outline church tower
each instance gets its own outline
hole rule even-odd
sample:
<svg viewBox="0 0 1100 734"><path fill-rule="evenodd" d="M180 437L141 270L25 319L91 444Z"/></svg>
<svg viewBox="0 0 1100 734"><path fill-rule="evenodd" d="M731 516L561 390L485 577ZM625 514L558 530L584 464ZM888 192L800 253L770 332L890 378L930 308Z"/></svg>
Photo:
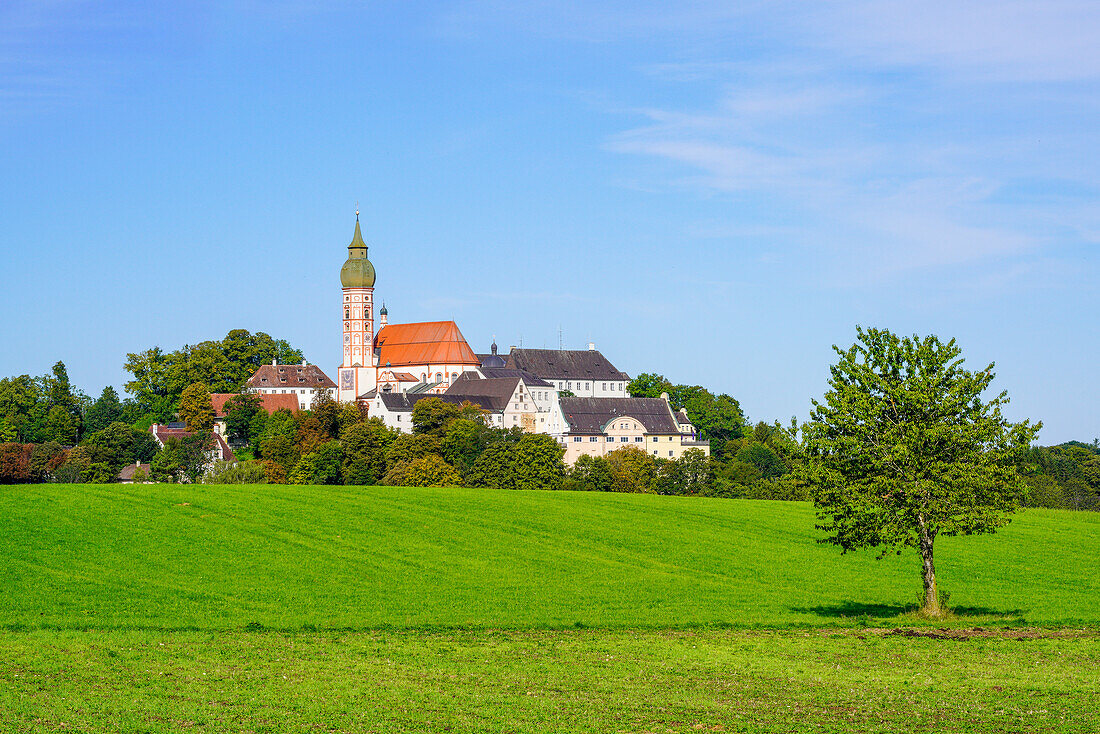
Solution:
<svg viewBox="0 0 1100 734"><path fill-rule="evenodd" d="M343 329L343 359L339 370L338 399L342 402L354 402L358 396L375 388L377 376L374 348L373 288L375 283L375 269L367 258L367 247L361 237L358 209L353 238L348 247L348 257L341 270Z"/></svg>

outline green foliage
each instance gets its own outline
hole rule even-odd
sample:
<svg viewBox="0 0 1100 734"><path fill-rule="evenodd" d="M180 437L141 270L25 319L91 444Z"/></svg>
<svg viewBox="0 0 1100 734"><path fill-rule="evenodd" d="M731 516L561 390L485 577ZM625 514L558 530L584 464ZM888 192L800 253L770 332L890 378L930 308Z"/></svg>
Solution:
<svg viewBox="0 0 1100 734"><path fill-rule="evenodd" d="M780 476L786 473L786 467L773 450L765 444L754 442L737 452L736 459L741 462L754 466L762 478L767 479Z"/></svg>
<svg viewBox="0 0 1100 734"><path fill-rule="evenodd" d="M320 431L331 438L338 438L340 431L340 415L342 408L327 391L322 390L315 393L310 410L310 414L318 423Z"/></svg>
<svg viewBox="0 0 1100 734"><path fill-rule="evenodd" d="M52 441L67 445L76 444L81 424L78 417L74 416L70 409L59 405L49 408L42 433L43 438L47 441Z"/></svg>
<svg viewBox="0 0 1100 734"><path fill-rule="evenodd" d="M375 484L384 476L387 468L386 453L389 447L400 434L395 430L389 429L380 418L372 418L365 421L345 426L340 436L344 455L343 473L345 483L357 485Z"/></svg>
<svg viewBox="0 0 1100 734"><path fill-rule="evenodd" d="M170 437L166 440L163 449L156 455L151 463L151 474L158 481L185 481L196 482L211 465L209 453L213 448L215 440L212 433L197 433L183 438Z"/></svg>
<svg viewBox="0 0 1100 734"><path fill-rule="evenodd" d="M631 446L618 449L607 454L605 458L609 466L613 481L613 491L617 492L638 493L652 493L656 491L657 463L654 457L642 450Z"/></svg>
<svg viewBox="0 0 1100 734"><path fill-rule="evenodd" d="M278 465L281 469L281 475L284 479L289 476L299 460L300 454L295 442L282 433L270 435L261 441L261 457L268 462Z"/></svg>
<svg viewBox="0 0 1100 734"><path fill-rule="evenodd" d="M927 612L934 617L942 612L936 594L933 545L938 535L989 533L1004 525L1027 491L1016 467L1039 427L1026 422L1010 424L1000 410L1009 401L1005 392L983 402L982 395L994 377L992 364L975 373L962 369L961 351L953 340L944 343L934 336L900 338L886 330L858 328L858 342L845 351L834 347L840 359L830 370L829 389L822 404L815 401L810 423L804 426L806 450L812 461L805 468L827 542L848 550L871 547L917 549L923 562Z"/></svg>
<svg viewBox="0 0 1100 734"><path fill-rule="evenodd" d="M683 409L699 434L700 438L711 441L712 451L720 455L725 442L741 437L744 431L744 415L737 401L727 394L714 395L703 387L677 385L670 394L670 400L674 408Z"/></svg>
<svg viewBox="0 0 1100 734"><path fill-rule="evenodd" d="M240 393L227 400L224 407L225 412L226 430L229 441L235 444L253 444L253 426L257 417L262 414L266 417L261 397L252 393ZM256 437L262 430L262 425L260 425Z"/></svg>
<svg viewBox="0 0 1100 734"><path fill-rule="evenodd" d="M550 436L543 434L525 434L512 451L512 488L520 490L561 490L565 477L565 467L563 462L564 448Z"/></svg>
<svg viewBox="0 0 1100 734"><path fill-rule="evenodd" d="M93 484L107 484L114 483L117 479L118 473L110 463L106 462L93 462L83 473L83 481Z"/></svg>
<svg viewBox="0 0 1100 734"><path fill-rule="evenodd" d="M139 461L151 461L158 447L154 438L147 432L137 430L122 422L114 422L104 429L86 437L80 446L86 451L90 464L102 463L108 466L116 476L124 466Z"/></svg>
<svg viewBox="0 0 1100 734"><path fill-rule="evenodd" d="M43 440L44 426L49 407L48 400L47 378L36 379L26 375L0 379L0 437L14 442L35 443Z"/></svg>
<svg viewBox="0 0 1100 734"><path fill-rule="evenodd" d="M499 489L514 489L514 464L513 445L503 442L497 442L486 447L473 463L465 476L465 482L468 486Z"/></svg>
<svg viewBox="0 0 1100 734"><path fill-rule="evenodd" d="M672 394L674 387L664 376L651 373L641 373L626 386L631 397L659 398L662 393Z"/></svg>
<svg viewBox="0 0 1100 734"><path fill-rule="evenodd" d="M471 470L477 459L494 439L494 429L489 428L480 420L461 418L450 421L442 440L441 450L443 458L464 476Z"/></svg>
<svg viewBox="0 0 1100 734"><path fill-rule="evenodd" d="M46 443L33 445L30 458L30 473L32 481L46 481L67 458L67 452L58 442L48 442Z"/></svg>
<svg viewBox="0 0 1100 734"><path fill-rule="evenodd" d="M431 454L440 455L442 451L442 441L439 436L432 434L399 434L392 439L385 451L385 455L387 470L391 469L399 463L408 463L414 460Z"/></svg>
<svg viewBox="0 0 1100 734"><path fill-rule="evenodd" d="M367 413L356 402L342 404L337 416L338 434L342 440L346 430L367 420Z"/></svg>
<svg viewBox="0 0 1100 734"><path fill-rule="evenodd" d="M283 340L276 340L262 332L253 334L243 329L236 329L229 332L223 340L202 342L196 345L186 345L177 351L165 353L158 347L127 355L125 367L135 378L126 384L126 389L147 410L158 412L160 420L165 420L164 411L171 412L186 386L199 382L207 384L211 392L224 393L238 392L254 371L275 359L284 364L294 364L302 362L303 354Z"/></svg>
<svg viewBox="0 0 1100 734"><path fill-rule="evenodd" d="M569 473L571 490L609 492L614 490L614 481L609 464L603 457L595 457L585 454L578 457Z"/></svg>
<svg viewBox="0 0 1100 734"><path fill-rule="evenodd" d="M1071 509L1100 510L1100 457L1092 445L1074 441L1059 446L1030 448L1026 456L1026 466L1027 482L1031 490L1026 500L1029 506Z"/></svg>
<svg viewBox="0 0 1100 734"><path fill-rule="evenodd" d="M430 454L407 461L400 461L387 472L385 482L390 485L406 487L448 487L459 486L462 480L457 471L437 455Z"/></svg>
<svg viewBox="0 0 1100 734"><path fill-rule="evenodd" d="M129 422L123 419L123 407L117 393L113 387L107 386L103 390L100 396L85 414L85 430L90 433L102 430L115 421Z"/></svg>
<svg viewBox="0 0 1100 734"><path fill-rule="evenodd" d="M466 401L459 405L446 402L439 398L432 398L420 399L414 406L411 417L415 434L429 434L442 437L451 422L458 419L475 420L480 419L483 413L481 408Z"/></svg>
<svg viewBox="0 0 1100 734"><path fill-rule="evenodd" d="M715 395L701 386L673 385L665 376L649 373L642 373L628 384L628 390L633 397L659 398L662 393L667 393L672 407L677 410L683 409L696 429L700 438L711 442L712 453L718 456L724 456L724 446L726 442L739 438L744 434L744 415L737 401L727 394Z"/></svg>
<svg viewBox="0 0 1100 734"><path fill-rule="evenodd" d="M213 427L215 413L213 408L210 389L205 383L198 382L187 386L181 393L178 410L179 417L186 423L188 430L202 432L210 431Z"/></svg>
<svg viewBox="0 0 1100 734"><path fill-rule="evenodd" d="M218 460L208 475L202 478L202 484L230 485L243 484L266 484L268 480L263 461L247 461L232 463Z"/></svg>
<svg viewBox="0 0 1100 734"><path fill-rule="evenodd" d="M657 475L654 488L658 494L685 495L713 495L713 471L711 459L699 449L689 449L679 459L659 460L657 468Z"/></svg>

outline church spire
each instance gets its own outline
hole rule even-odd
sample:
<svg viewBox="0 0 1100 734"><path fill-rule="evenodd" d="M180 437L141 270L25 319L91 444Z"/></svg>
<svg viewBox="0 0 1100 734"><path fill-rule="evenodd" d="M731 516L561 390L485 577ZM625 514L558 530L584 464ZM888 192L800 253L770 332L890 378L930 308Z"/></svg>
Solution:
<svg viewBox="0 0 1100 734"><path fill-rule="evenodd" d="M358 216L358 205L352 241L348 244L348 257L341 271L341 279L344 288L372 288L375 283L375 272L373 266L367 258L367 246L362 237Z"/></svg>

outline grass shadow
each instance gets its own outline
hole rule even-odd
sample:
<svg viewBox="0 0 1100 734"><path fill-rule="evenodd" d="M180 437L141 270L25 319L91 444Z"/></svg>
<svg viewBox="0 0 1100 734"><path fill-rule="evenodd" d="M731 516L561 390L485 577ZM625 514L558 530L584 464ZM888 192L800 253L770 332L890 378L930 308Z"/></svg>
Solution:
<svg viewBox="0 0 1100 734"><path fill-rule="evenodd" d="M839 620L846 619L858 620L865 619L881 619L903 617L916 617L919 610L918 604L900 604L870 603L851 600L846 600L839 603L804 607L790 607L791 611ZM974 618L981 618L988 621L1022 621L1026 610L1019 609L1001 610L978 606L952 606L949 616L959 622Z"/></svg>

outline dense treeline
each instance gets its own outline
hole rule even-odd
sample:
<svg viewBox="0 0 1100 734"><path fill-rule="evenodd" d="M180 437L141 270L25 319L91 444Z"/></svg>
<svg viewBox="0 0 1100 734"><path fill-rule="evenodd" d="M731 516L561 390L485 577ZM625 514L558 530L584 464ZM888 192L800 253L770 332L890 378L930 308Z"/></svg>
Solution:
<svg viewBox="0 0 1100 734"><path fill-rule="evenodd" d="M267 417L254 396L241 396L227 405L227 426L234 440L248 445L247 451L257 458L234 466L222 466L204 481L212 483L261 482L304 484L379 484L395 486L461 486L509 489L565 489L686 494L701 494L711 484L710 465L701 451L690 451L680 460L659 460L635 448L619 449L605 458L583 457L571 471L564 463L562 446L550 436L487 426L480 407L466 403L460 406L431 398L419 401L412 412L413 433L403 433L387 428L379 418L367 418L353 405L341 405L322 397L306 412L278 411Z"/></svg>
<svg viewBox="0 0 1100 734"><path fill-rule="evenodd" d="M525 489L565 489L773 499L808 499L810 489L795 478L803 458L798 424L748 423L736 399L698 386L675 385L659 374L641 374L628 385L631 396L655 398L666 392L674 409L683 409L711 450L711 457L691 450L678 460L661 460L635 448L624 448L602 457L581 457L571 469L562 462L562 448L552 437L487 427L477 406L456 406L428 398L415 405L412 434L394 432L377 419L367 419L357 407L322 398L307 411L266 414L257 395L239 394L226 404L227 435L242 462L208 471L213 417L210 392L238 392L255 369L275 358L283 363L302 361L301 351L266 334L233 329L222 341L209 341L166 353L157 348L127 355L126 368L135 378L126 384L130 397L123 399L109 386L94 401L71 385L64 363L58 362L48 376L0 378L0 483L43 482L114 482L123 466L141 462L135 481L204 481L212 483L380 484L404 486L455 485ZM1100 441L1031 448L1024 469L1031 489L1028 506L1100 510ZM183 419L197 434L158 445L147 429L152 423Z"/></svg>
<svg viewBox="0 0 1100 734"><path fill-rule="evenodd" d="M1029 506L1065 509L1100 510L1100 440L1095 440L1090 444L1074 441L1051 447L1034 447L1028 451L1025 471L1031 491L1024 503Z"/></svg>
<svg viewBox="0 0 1100 734"><path fill-rule="evenodd" d="M190 385L202 383L213 393L237 393L257 368L274 360L284 364L300 363L303 358L302 352L283 340L278 340L263 332L253 334L243 329L234 329L222 341L205 341L166 353L156 347L137 353L128 353L124 368L134 376L124 387L144 412L150 414L155 422L168 422L176 411L183 391Z"/></svg>

